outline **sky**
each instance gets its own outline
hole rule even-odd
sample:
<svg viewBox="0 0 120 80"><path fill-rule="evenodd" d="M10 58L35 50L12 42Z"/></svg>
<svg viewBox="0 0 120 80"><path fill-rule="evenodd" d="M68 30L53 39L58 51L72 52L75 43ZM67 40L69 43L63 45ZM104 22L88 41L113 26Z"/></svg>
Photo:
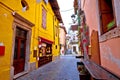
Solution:
<svg viewBox="0 0 120 80"><path fill-rule="evenodd" d="M74 0L57 0L59 5L60 9L61 16L65 27L66 27L67 32L69 31L67 30L71 27L70 26L72 23L71 15L74 14L74 10L73 3Z"/></svg>

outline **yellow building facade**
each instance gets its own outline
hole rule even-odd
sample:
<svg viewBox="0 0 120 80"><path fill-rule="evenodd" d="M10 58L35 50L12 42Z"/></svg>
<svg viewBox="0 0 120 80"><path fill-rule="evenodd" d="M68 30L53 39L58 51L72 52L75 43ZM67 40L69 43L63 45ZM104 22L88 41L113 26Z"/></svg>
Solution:
<svg viewBox="0 0 120 80"><path fill-rule="evenodd" d="M41 58L41 56L50 56L51 58L55 56L55 57L59 56L59 34L57 34L59 26L59 23L62 22L61 17L59 13L59 9L58 5L56 6L57 2L55 2L56 4L51 4L55 1L51 2L47 2L47 0L3 0L4 1L0 1L0 80L13 80L13 79L23 75L24 74L37 68L41 66L38 65L40 65L39 61ZM56 12L54 8L58 8Z"/></svg>

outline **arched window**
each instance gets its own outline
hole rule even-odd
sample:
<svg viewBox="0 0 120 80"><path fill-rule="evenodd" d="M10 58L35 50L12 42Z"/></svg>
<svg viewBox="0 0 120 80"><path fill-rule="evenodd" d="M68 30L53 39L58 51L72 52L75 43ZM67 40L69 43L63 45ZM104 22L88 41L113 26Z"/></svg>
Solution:
<svg viewBox="0 0 120 80"><path fill-rule="evenodd" d="M26 1L25 0L21 0L21 4L23 8L21 9L24 11L28 10L29 8L29 7Z"/></svg>

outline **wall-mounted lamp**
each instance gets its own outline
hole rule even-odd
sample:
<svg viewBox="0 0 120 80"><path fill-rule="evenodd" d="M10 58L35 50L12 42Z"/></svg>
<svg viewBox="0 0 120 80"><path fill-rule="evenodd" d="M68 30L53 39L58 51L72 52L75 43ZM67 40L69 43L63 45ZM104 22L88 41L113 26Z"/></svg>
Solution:
<svg viewBox="0 0 120 80"><path fill-rule="evenodd" d="M76 18L75 14L73 14L72 13L71 18L74 24L76 22L75 18Z"/></svg>

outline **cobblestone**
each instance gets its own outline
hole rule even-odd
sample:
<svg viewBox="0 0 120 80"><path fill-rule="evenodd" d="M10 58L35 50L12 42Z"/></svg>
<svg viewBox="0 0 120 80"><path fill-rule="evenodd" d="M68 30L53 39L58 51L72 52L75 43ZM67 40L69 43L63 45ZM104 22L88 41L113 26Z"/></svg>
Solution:
<svg viewBox="0 0 120 80"><path fill-rule="evenodd" d="M31 72L15 80L80 80L79 77L79 73L77 69L77 62L78 60L73 56L61 56L63 57L59 57L61 58L57 60L49 63L39 68L38 69Z"/></svg>

